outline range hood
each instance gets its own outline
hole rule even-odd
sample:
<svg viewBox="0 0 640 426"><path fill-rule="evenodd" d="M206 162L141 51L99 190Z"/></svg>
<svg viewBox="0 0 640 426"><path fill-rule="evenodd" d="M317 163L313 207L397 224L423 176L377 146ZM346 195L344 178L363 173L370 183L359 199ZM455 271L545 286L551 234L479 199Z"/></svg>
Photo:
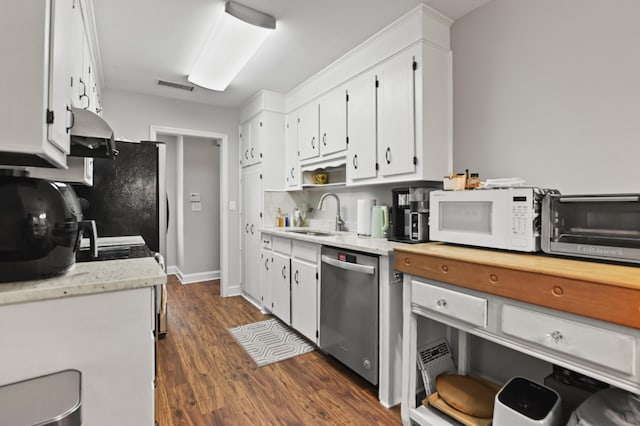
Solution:
<svg viewBox="0 0 640 426"><path fill-rule="evenodd" d="M70 131L70 156L79 157L108 158L113 159L119 154L115 146L114 134L110 126L105 122L103 118L89 110L74 108L70 108L73 115L73 122Z"/></svg>

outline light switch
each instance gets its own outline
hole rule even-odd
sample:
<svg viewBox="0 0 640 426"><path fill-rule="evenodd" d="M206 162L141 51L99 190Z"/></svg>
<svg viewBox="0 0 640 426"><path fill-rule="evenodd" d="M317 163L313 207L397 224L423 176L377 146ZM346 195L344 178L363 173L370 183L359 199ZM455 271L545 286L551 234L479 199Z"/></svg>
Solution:
<svg viewBox="0 0 640 426"><path fill-rule="evenodd" d="M236 211L236 201L229 201L229 210L232 211Z"/></svg>
<svg viewBox="0 0 640 426"><path fill-rule="evenodd" d="M200 211L202 210L201 203L199 202L192 202L191 205L191 210L194 211Z"/></svg>
<svg viewBox="0 0 640 426"><path fill-rule="evenodd" d="M201 201L200 194L199 192L191 192L190 195L190 202L199 202Z"/></svg>

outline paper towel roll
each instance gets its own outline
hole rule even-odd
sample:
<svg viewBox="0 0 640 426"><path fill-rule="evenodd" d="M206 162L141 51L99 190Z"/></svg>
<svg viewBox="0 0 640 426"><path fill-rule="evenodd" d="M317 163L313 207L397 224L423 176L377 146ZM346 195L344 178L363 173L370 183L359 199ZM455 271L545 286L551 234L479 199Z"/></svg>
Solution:
<svg viewBox="0 0 640 426"><path fill-rule="evenodd" d="M372 207L376 205L376 199L358 199L357 202L357 234L362 235L371 235L371 219Z"/></svg>

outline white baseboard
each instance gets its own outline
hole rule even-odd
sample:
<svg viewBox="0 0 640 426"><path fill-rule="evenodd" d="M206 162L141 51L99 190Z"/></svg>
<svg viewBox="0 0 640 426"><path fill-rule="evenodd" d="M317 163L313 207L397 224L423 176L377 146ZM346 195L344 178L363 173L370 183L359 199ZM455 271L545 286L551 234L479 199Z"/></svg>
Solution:
<svg viewBox="0 0 640 426"><path fill-rule="evenodd" d="M240 284L233 286L229 286L227 289L227 293L222 296L224 297L231 297L240 296L243 294L242 289Z"/></svg>
<svg viewBox="0 0 640 426"><path fill-rule="evenodd" d="M173 274L177 276L181 284L189 284L206 281L215 280L220 278L220 271L208 271L197 273L185 274L176 266L168 266L167 269L167 274Z"/></svg>

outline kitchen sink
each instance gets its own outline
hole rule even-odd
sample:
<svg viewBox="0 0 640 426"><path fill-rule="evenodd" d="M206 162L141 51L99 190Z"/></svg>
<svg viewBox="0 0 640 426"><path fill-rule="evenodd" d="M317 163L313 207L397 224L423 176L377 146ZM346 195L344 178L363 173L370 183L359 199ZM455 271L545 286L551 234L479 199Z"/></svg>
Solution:
<svg viewBox="0 0 640 426"><path fill-rule="evenodd" d="M316 236L327 237L332 236L335 234L328 232L321 231L305 230L290 230L286 232L288 232L307 235L312 236Z"/></svg>

